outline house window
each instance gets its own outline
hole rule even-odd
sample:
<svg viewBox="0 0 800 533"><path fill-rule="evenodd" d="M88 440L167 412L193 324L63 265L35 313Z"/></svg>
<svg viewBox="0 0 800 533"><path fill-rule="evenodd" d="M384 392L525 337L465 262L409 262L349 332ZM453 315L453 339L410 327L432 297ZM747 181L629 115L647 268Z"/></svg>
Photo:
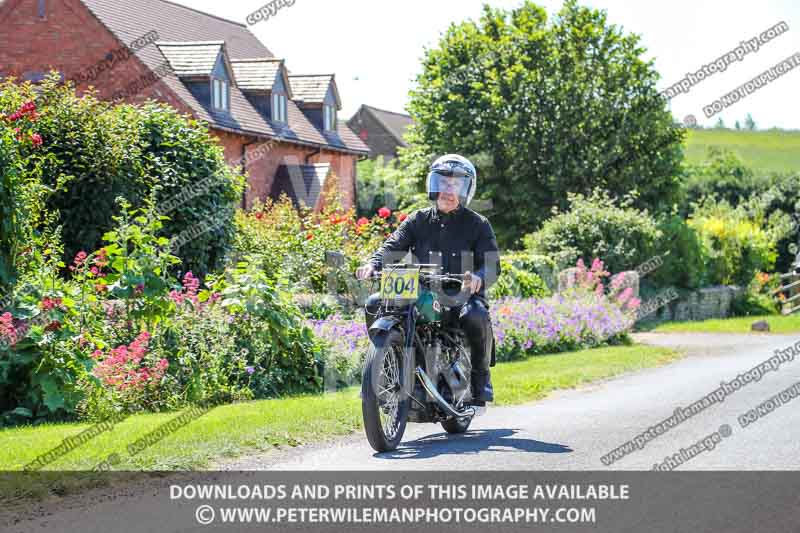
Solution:
<svg viewBox="0 0 800 533"><path fill-rule="evenodd" d="M272 98L272 119L277 122L287 123L287 95L280 93L273 93Z"/></svg>
<svg viewBox="0 0 800 533"><path fill-rule="evenodd" d="M336 110L334 106L325 105L323 109L324 129L328 131L332 131L336 129Z"/></svg>
<svg viewBox="0 0 800 533"><path fill-rule="evenodd" d="M227 111L229 108L229 89L227 81L219 79L212 79L212 105L215 110Z"/></svg>

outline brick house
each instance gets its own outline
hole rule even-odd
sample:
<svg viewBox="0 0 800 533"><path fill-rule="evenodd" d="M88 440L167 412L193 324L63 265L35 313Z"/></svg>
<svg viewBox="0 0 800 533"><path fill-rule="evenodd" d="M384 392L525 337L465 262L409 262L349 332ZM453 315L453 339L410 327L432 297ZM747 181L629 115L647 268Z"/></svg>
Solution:
<svg viewBox="0 0 800 533"><path fill-rule="evenodd" d="M0 0L0 75L37 81L51 70L59 71L64 79L74 79L80 92L94 85L100 98L138 103L151 99L165 102L207 124L224 149L226 161L248 173L249 187L242 201L246 207L255 201L287 191L295 200L321 208L321 191L338 188L347 208L356 204L356 162L369 154L369 148L336 115L342 107L334 75L290 75L284 60L275 57L244 25L163 0Z"/></svg>
<svg viewBox="0 0 800 533"><path fill-rule="evenodd" d="M392 160L398 156L398 148L407 146L404 136L408 129L413 123L412 117L406 114L379 109L371 106L362 105L346 124L357 133L361 140L369 147L371 160L383 155L384 161Z"/></svg>

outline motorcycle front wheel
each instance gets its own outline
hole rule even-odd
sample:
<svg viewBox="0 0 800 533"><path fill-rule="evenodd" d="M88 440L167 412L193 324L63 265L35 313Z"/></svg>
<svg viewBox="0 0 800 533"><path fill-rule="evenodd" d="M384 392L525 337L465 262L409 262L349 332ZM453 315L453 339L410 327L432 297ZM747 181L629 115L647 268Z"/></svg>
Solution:
<svg viewBox="0 0 800 533"><path fill-rule="evenodd" d="M392 330L386 334L386 338L371 344L366 358L362 382L362 415L367 438L372 448L378 452L392 451L398 447L406 427L410 401L403 386L403 380L407 373L403 352L403 336L398 330Z"/></svg>

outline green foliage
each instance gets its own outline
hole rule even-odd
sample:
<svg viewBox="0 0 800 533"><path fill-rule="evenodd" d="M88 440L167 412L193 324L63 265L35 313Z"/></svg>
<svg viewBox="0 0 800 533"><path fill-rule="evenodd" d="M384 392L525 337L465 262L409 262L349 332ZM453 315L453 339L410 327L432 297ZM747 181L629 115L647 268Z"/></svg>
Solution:
<svg viewBox="0 0 800 533"><path fill-rule="evenodd" d="M757 272L771 272L777 258L776 247L779 236L787 231L790 221L781 217L771 217L768 221L761 215L751 213L741 205L735 208L725 201L717 201L706 199L697 205L689 220L689 225L697 231L703 246L709 283L745 286L749 284Z"/></svg>
<svg viewBox="0 0 800 533"><path fill-rule="evenodd" d="M202 224L208 227L179 250L184 268L193 270L201 275L220 266L232 239L234 207L240 197L242 182L225 164L221 149L203 126L180 115L169 106L152 103L139 107L127 105L114 106L98 100L91 94L78 99L71 86L60 84L57 76L51 76L41 86L41 91L35 99L39 114L36 127L44 142L23 161L25 176L38 171L46 185L56 190L47 200L47 207L59 213L59 222L63 228L65 258L71 258L80 250L95 250L101 245L103 234L113 228L113 216L118 213L116 197L124 197L135 207L141 207L148 198L153 198L171 219L164 226L162 235L176 235ZM0 85L0 110L11 110L32 89L6 81Z"/></svg>
<svg viewBox="0 0 800 533"><path fill-rule="evenodd" d="M659 223L659 229L662 235L658 248L657 254L661 261L661 265L644 277L642 284L653 286L660 289L671 286L683 289L696 289L704 286L706 281L705 260L702 244L696 231L681 217L677 215L670 215L664 217Z"/></svg>
<svg viewBox="0 0 800 533"><path fill-rule="evenodd" d="M321 348L308 327L304 324L302 315L288 293L278 290L275 284L259 267L257 261L240 262L230 273L230 281L221 281L212 288L220 291L223 296L222 307L240 318L233 323L232 333L236 347L254 369L253 380L250 386L257 397L267 397L320 390L322 383L317 362L321 359Z"/></svg>
<svg viewBox="0 0 800 533"><path fill-rule="evenodd" d="M688 176L682 186L682 214L687 215L691 210L691 205L699 201L706 196L713 195L732 204L737 205L755 193L764 190L768 187L766 178L754 175L753 171L749 168L729 149L713 146L708 149L707 159L701 165L687 165L687 172Z"/></svg>
<svg viewBox="0 0 800 533"><path fill-rule="evenodd" d="M46 249L55 236L52 227L53 216L45 210L45 202L50 191L41 184L42 166L36 163L30 163L32 155L40 150L41 139L34 94L29 85L15 94L3 92L0 84L0 109L15 109L6 116L0 115L0 300L12 289L15 281L26 274L26 268L31 265L29 258L34 244Z"/></svg>
<svg viewBox="0 0 800 533"><path fill-rule="evenodd" d="M478 198L493 201L492 218L502 245L512 244L523 228L536 228L544 220L547 206L568 207L570 192L587 194L597 186L616 193L639 192L633 204L639 208L669 206L676 196L684 130L674 123L664 101L654 89L658 76L651 62L644 62L638 35L624 35L618 27L608 24L605 12L578 6L574 0L569 0L549 24L544 10L529 1L510 13L486 7L479 22L470 21L450 26L435 48L427 50L408 109L416 121L409 137L415 151L403 156L417 161L416 169L423 172L425 159L432 154L455 152L480 160Z"/></svg>
<svg viewBox="0 0 800 533"><path fill-rule="evenodd" d="M385 218L376 214L370 219L363 217L357 220L352 211L342 211L334 198L326 202L326 208L319 214L307 209L296 209L286 196L278 201L269 200L264 204L256 204L249 213L240 212L237 216L236 254L241 257L249 255L260 261L263 269L271 279L277 280L295 292L327 293L329 268L326 263L325 251L338 251L344 253L350 262L343 267L351 273L376 250L380 244L397 226L400 214L391 213Z"/></svg>
<svg viewBox="0 0 800 533"><path fill-rule="evenodd" d="M402 167L397 158L384 164L383 157L377 159L360 161L357 166L358 216L371 216L379 209L385 206L392 210L409 213L416 209L427 207L430 203L415 176Z"/></svg>
<svg viewBox="0 0 800 533"><path fill-rule="evenodd" d="M488 292L489 299L497 299L510 296L526 298L542 298L550 294L547 284L537 274L519 267L509 258L501 257L501 273L497 280L490 288Z"/></svg>
<svg viewBox="0 0 800 533"><path fill-rule="evenodd" d="M559 265L573 264L579 258L590 264L594 257L603 257L609 270L616 272L634 269L652 257L661 235L656 222L646 210L640 210L632 206L630 199L617 200L599 189L588 196L577 194L569 194L569 210L565 212L554 211L554 216L546 221L540 230L524 237L525 248L535 254L545 255L554 258Z"/></svg>

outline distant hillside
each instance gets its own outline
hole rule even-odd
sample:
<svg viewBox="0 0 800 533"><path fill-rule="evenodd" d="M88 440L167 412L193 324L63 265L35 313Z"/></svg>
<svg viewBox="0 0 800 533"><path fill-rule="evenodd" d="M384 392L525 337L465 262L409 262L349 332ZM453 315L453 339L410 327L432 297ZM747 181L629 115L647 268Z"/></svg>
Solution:
<svg viewBox="0 0 800 533"><path fill-rule="evenodd" d="M708 147L714 145L727 148L738 155L746 165L754 169L766 171L789 171L800 172L800 131L783 131L779 130L757 131L743 131L719 129L710 130L689 130L686 142L686 156L689 163L697 163L705 161Z"/></svg>

